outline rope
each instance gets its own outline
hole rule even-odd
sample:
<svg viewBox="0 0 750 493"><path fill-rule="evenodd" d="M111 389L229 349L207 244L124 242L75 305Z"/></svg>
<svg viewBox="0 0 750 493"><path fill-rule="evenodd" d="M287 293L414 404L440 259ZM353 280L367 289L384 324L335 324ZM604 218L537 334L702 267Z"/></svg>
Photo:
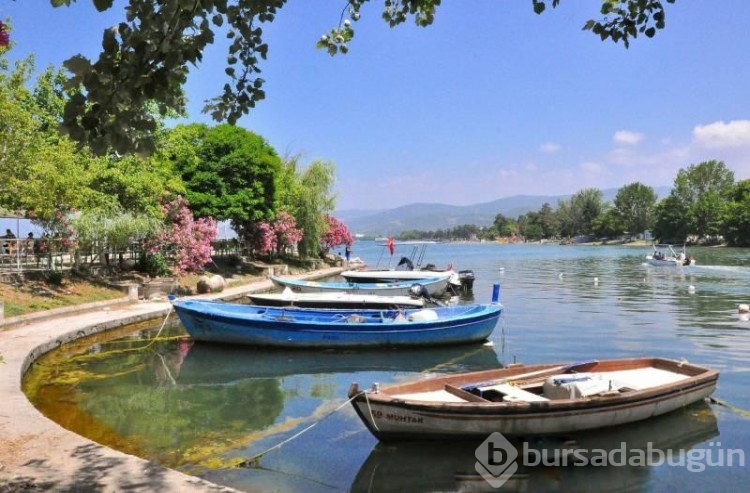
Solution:
<svg viewBox="0 0 750 493"><path fill-rule="evenodd" d="M361 394L366 392L362 391L347 400L335 409L331 411L320 419L290 437L258 454L246 459L239 463L236 467L258 467L260 458L274 450L279 449L284 445L295 439L308 431L329 417L343 408Z"/></svg>
<svg viewBox="0 0 750 493"><path fill-rule="evenodd" d="M371 406L369 401L368 392L364 391L360 393L364 393L368 410L370 417L371 422L376 431L380 431L376 423L373 415L372 412Z"/></svg>
<svg viewBox="0 0 750 493"><path fill-rule="evenodd" d="M170 305L163 322L156 335L151 341L151 342L146 345L142 348L140 349L145 349L154 344L159 337L159 336L166 325L167 320L168 320L173 308L173 306L170 302Z"/></svg>
<svg viewBox="0 0 750 493"><path fill-rule="evenodd" d="M733 405L725 401L716 398L711 395L708 399L710 403L719 405L727 408L743 417L750 418L750 411Z"/></svg>

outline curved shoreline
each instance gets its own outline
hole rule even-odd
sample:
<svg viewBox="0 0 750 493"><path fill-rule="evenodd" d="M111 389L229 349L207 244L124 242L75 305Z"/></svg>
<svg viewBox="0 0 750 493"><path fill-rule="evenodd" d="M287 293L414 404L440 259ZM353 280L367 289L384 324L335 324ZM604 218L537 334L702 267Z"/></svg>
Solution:
<svg viewBox="0 0 750 493"><path fill-rule="evenodd" d="M172 309L169 302L140 301L129 303L116 302L106 305L99 304L87 311L45 318L33 317L27 322L19 321L10 329L0 325L0 355L4 359L0 364L0 408L0 491L128 491L133 493L162 491L233 492L237 490L212 483L109 448L69 431L41 414L30 402L22 390L22 378L29 366L42 355L64 344L89 335L159 317L164 317ZM267 291L274 287L269 279L251 284L232 288L207 297L232 299L252 292ZM343 268L329 268L308 273L298 277L310 279L324 278L338 274Z"/></svg>

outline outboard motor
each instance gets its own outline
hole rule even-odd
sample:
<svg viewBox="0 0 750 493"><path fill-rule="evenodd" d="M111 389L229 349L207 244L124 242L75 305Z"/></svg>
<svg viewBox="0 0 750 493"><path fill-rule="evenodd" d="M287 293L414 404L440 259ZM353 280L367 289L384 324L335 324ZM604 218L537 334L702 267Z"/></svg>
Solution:
<svg viewBox="0 0 750 493"><path fill-rule="evenodd" d="M410 296L417 299L422 298L428 299L431 297L429 292L426 287L418 283L414 283L416 284L411 285L409 289Z"/></svg>
<svg viewBox="0 0 750 493"><path fill-rule="evenodd" d="M462 290L465 292L471 292L473 289L473 285L475 278L473 270L462 270L458 272Z"/></svg>
<svg viewBox="0 0 750 493"><path fill-rule="evenodd" d="M425 300L430 303L440 306L444 305L441 301L431 296L431 295L426 287L418 283L412 284L409 289L409 293L411 297L417 299L421 298Z"/></svg>
<svg viewBox="0 0 750 493"><path fill-rule="evenodd" d="M405 257L401 257L401 258L398 264L397 263L397 268L400 268L400 270L408 270L410 271L414 269L414 266L412 262L409 258Z"/></svg>

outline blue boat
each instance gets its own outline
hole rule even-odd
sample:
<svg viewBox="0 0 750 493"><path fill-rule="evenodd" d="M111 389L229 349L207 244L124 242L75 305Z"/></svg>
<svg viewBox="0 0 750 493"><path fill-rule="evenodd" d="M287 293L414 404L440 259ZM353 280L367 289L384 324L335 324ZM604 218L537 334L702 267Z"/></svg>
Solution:
<svg viewBox="0 0 750 493"><path fill-rule="evenodd" d="M202 299L179 299L172 302L175 310L187 332L196 341L296 348L311 348L423 346L467 343L485 340L494 330L503 309L501 304L479 304L438 307L428 309L378 310L367 309L357 310L313 309L290 307L266 307Z"/></svg>
<svg viewBox="0 0 750 493"><path fill-rule="evenodd" d="M306 280L275 276L271 277L272 283L281 288L288 288L297 293L322 293L334 291L355 294L362 294L388 296L410 296L413 292L413 288L417 285L422 287L432 296L438 296L444 293L448 287L451 274L447 273L442 275L416 280L359 283L355 282L333 282Z"/></svg>

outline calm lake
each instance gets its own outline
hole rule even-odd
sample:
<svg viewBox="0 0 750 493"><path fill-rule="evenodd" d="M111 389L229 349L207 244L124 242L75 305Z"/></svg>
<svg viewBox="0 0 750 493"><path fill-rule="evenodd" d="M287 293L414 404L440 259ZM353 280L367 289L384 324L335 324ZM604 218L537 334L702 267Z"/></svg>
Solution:
<svg viewBox="0 0 750 493"><path fill-rule="evenodd" d="M750 484L750 469L736 459L750 452L750 323L737 305L750 302L750 249L694 248L687 251L698 259L691 268L660 268L643 265L647 247L467 244L431 244L423 262L475 271L474 295L462 296L459 302L490 302L494 283L499 283L504 313L490 340L492 344L413 350L341 351L279 351L191 343L175 315L63 347L35 363L23 382L30 399L45 414L67 428L96 441L212 481L246 491L332 492L337 491L742 491ZM378 444L346 403L346 390L354 380L364 387L427 375L492 368L513 362L538 363L641 355L670 357L710 366L722 371L715 397L726 405L702 403L662 417L629 426L534 443L540 450L572 446L609 455L609 464L526 466L499 490L484 482L474 470L476 442ZM357 242L352 253L374 267L384 249L372 242ZM651 465L621 460L620 448L656 451ZM253 468L235 465L284 442L307 428L304 433L262 456ZM390 266L410 251L398 249ZM733 450L733 466L726 465Z"/></svg>

